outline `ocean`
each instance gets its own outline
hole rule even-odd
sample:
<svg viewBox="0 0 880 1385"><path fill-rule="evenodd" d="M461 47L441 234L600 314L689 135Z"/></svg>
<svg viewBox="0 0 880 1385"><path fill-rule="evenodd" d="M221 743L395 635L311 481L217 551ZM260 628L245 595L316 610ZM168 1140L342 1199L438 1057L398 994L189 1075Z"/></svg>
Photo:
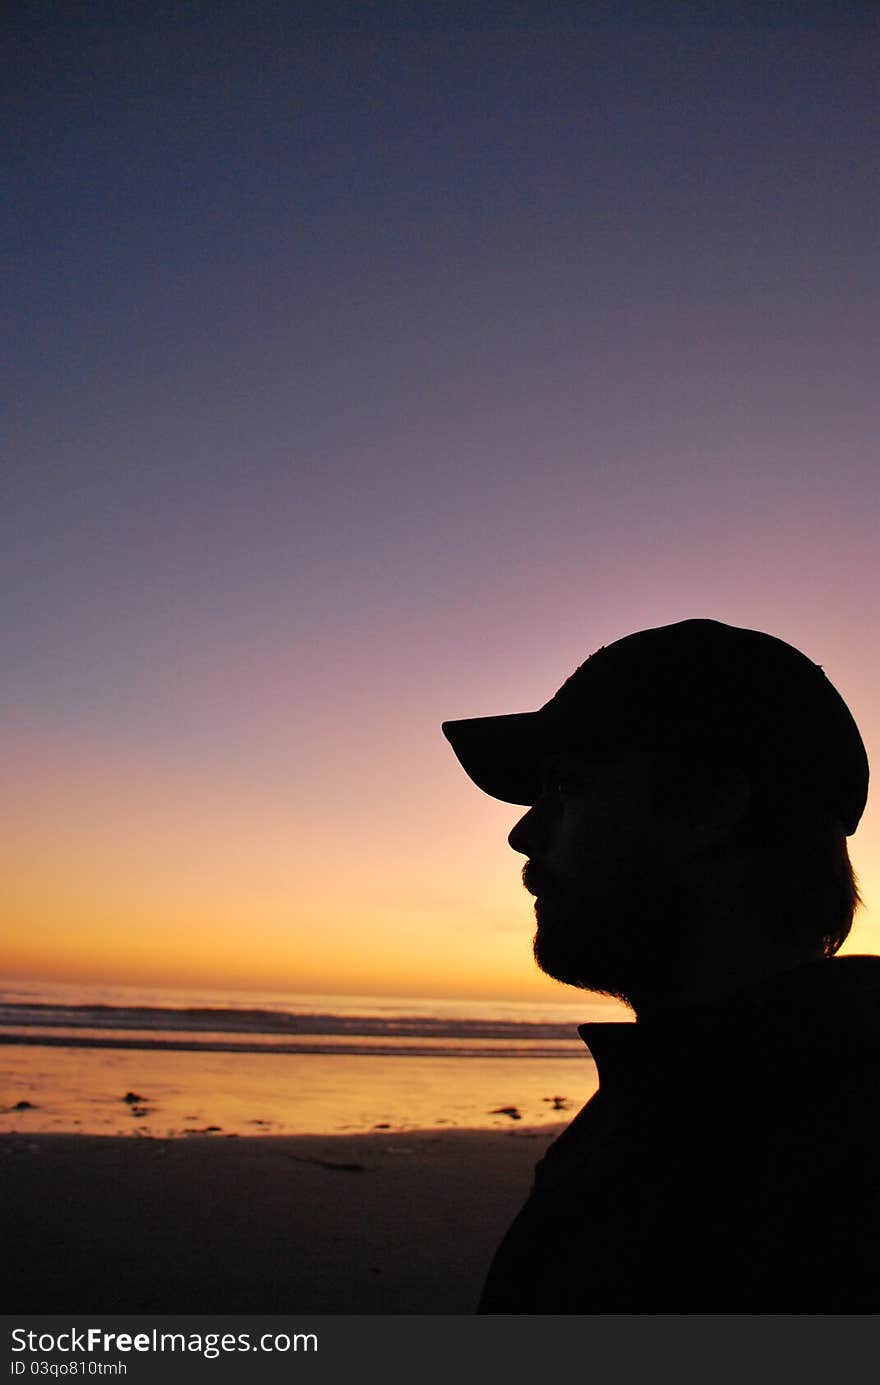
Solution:
<svg viewBox="0 0 880 1385"><path fill-rule="evenodd" d="M145 1137L355 1133L448 1127L479 1128L543 1126L567 1121L597 1088L596 1069L576 1030L579 1022L622 1017L619 1005L594 997L547 1003L231 992L7 982L0 984L0 1132L123 1134Z"/></svg>

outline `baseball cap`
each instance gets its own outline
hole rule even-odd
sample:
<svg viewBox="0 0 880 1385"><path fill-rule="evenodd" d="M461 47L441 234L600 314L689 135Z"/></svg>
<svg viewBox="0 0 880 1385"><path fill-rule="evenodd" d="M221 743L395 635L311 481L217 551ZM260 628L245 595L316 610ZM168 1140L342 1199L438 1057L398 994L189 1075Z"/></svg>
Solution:
<svg viewBox="0 0 880 1385"><path fill-rule="evenodd" d="M633 633L591 654L543 707L535 711L443 722L442 728L463 768L476 785L491 796L513 804L532 805L541 794L544 758L555 753L574 752L602 761L636 750L683 750L712 753L753 772L791 800L806 799L837 817L848 836L855 832L867 799L869 771L864 743L849 709L820 666L776 636L707 619L693 619Z"/></svg>

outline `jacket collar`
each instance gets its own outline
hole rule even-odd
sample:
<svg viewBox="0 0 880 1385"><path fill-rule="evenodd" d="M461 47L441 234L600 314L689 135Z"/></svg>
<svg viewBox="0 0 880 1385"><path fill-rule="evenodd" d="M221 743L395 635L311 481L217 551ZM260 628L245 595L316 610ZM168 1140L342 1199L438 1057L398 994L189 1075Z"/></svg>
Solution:
<svg viewBox="0 0 880 1385"><path fill-rule="evenodd" d="M851 1011L868 1008L875 1017L880 1009L880 956L854 956L826 958L778 974L711 1004L680 1006L636 1022L591 1022L580 1025L577 1031L596 1063L601 1085L607 1090L656 1065L672 1061L710 1062L719 1050L765 1038L768 1031L800 1048L812 1033L819 1042L829 1020L833 1023L843 1007Z"/></svg>

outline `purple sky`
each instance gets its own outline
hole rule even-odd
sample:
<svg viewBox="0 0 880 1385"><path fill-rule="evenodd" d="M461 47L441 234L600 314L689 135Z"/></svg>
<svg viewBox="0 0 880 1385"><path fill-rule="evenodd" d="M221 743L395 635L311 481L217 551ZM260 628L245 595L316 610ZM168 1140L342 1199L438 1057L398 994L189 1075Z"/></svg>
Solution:
<svg viewBox="0 0 880 1385"><path fill-rule="evenodd" d="M289 888L328 890L321 841L360 873L404 850L420 867L390 913L411 916L462 852L460 812L476 834L473 862L443 886L423 921L440 957L449 922L495 898L502 870L516 874L494 806L475 808L438 732L441 718L537 706L593 648L633 629L697 614L773 630L824 663L870 738L877 736L878 450L878 13L869 4L273 4L23 6L5 23L6 314L2 577L7 727L21 786L34 782L40 746L64 747L90 783L131 755L199 783L259 838L245 781L270 815L289 811L292 842L308 821L316 881L296 856ZM526 903L514 893L505 910L528 969ZM880 856L870 816L863 872ZM106 853L118 850L107 803ZM390 777L408 812L387 803ZM202 804L205 861L213 838ZM35 895L21 917L43 916Z"/></svg>

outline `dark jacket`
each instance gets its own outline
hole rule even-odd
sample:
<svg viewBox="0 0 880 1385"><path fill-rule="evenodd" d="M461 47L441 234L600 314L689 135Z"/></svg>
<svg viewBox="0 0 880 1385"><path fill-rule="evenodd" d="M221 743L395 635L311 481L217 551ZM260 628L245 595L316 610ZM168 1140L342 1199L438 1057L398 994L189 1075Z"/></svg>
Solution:
<svg viewBox="0 0 880 1385"><path fill-rule="evenodd" d="M877 1313L880 1301L880 957L849 957L822 960L781 975L712 1007L691 1007L648 1022L583 1025L580 1032L597 1062L601 1087L537 1165L534 1188L493 1259L478 1311L496 1314L623 1313Z"/></svg>

